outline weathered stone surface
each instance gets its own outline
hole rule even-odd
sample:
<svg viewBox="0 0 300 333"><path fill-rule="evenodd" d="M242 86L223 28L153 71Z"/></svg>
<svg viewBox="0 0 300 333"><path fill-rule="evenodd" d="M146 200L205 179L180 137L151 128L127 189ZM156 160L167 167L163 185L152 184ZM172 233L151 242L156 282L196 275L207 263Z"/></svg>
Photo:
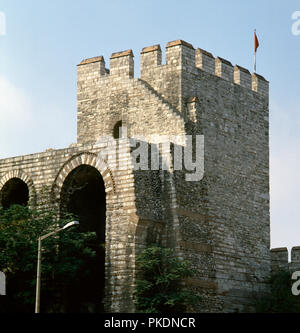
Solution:
<svg viewBox="0 0 300 333"><path fill-rule="evenodd" d="M20 178L28 185L31 205L42 205L43 191L46 185L46 198L55 207L59 207L64 184L69 174L81 165L87 165L97 169L103 178L106 194L106 246L105 301L107 312L134 312L133 293L136 272L135 265L136 255L148 244L155 242L174 247L180 257L190 260L198 275L187 283L191 289L202 295L202 303L192 307L190 311L217 312L248 311L252 304L251 294L269 289L265 282L271 271L269 204L269 120L268 81L256 74L251 75L239 66L233 67L231 63L221 58L216 59L208 52L201 49L195 50L191 44L178 40L167 44L166 50L166 64L161 63L161 49L159 45L144 48L141 54L141 78L134 78L133 54L131 50L114 53L110 60L110 69L105 68L103 56L84 60L77 66L78 76L77 107L77 143L67 148L0 160L0 204L3 186L12 178ZM134 170L128 144L121 145L121 139L117 140L119 145L116 163L124 165L123 169L115 169L98 155L109 147L105 140L99 141L103 136L112 136L115 124L120 121L127 128L129 137L143 134L150 149L157 149L160 157L169 157L168 152L150 142L152 135L205 135L204 179L197 182L187 182L185 170L173 170L172 158L169 170Z"/></svg>

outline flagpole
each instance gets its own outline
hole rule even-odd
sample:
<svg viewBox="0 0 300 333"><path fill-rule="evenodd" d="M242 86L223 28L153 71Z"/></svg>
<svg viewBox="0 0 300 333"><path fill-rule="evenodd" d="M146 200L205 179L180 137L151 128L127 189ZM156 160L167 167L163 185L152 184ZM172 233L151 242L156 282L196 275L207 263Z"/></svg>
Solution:
<svg viewBox="0 0 300 333"><path fill-rule="evenodd" d="M254 50L254 73L256 73L256 50ZM256 29L254 29L254 36L256 36Z"/></svg>

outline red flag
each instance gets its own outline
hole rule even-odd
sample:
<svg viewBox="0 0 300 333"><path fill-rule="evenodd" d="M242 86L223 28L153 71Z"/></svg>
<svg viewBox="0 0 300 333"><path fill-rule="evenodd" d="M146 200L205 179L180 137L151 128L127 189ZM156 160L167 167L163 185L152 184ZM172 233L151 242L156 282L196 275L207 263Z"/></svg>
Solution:
<svg viewBox="0 0 300 333"><path fill-rule="evenodd" d="M255 51L256 53L258 46L259 48L259 42L256 34L256 30L254 33L254 45Z"/></svg>

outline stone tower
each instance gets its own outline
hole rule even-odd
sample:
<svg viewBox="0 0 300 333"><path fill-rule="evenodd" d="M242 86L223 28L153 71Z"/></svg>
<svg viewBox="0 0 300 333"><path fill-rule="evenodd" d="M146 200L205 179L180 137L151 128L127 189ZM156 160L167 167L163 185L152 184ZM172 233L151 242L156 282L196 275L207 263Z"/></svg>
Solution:
<svg viewBox="0 0 300 333"><path fill-rule="evenodd" d="M50 203L60 212L67 210L78 214L82 221L101 234L105 244L105 308L111 312L130 312L135 310L132 295L136 275L135 258L141 249L154 242L173 247L179 256L191 261L197 272L195 277L184 282L187 286L202 295L201 302L193 311L216 312L251 311L254 297L259 293L268 290L264 280L269 276L271 267L270 250L269 191L269 84L264 78L226 60L180 40L176 40L166 45L166 63L162 65L162 52L159 45L145 47L141 53L141 78L134 78L134 57L131 50L112 54L108 70L102 56L84 60L77 66L78 78L77 143L65 149L46 151L42 153L0 160L0 204L4 206L15 203L39 205L43 187L47 185ZM201 153L195 144L192 148L193 157L202 153L204 168L200 180L187 181L187 170L175 167L174 151L185 147L185 143L174 142L174 138L199 135L204 138L204 148ZM129 140L118 134L119 128L126 129L127 137L132 138L142 134L144 139L139 144L159 158L145 171L134 167L137 157ZM158 135L168 139L171 148L153 139ZM87 218L86 210L94 213ZM161 162L168 160L167 167Z"/></svg>

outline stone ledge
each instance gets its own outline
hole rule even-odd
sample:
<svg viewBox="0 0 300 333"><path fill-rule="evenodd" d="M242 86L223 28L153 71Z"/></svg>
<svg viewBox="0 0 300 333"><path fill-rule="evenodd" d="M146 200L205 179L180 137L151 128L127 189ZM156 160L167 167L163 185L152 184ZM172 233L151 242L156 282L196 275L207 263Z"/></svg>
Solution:
<svg viewBox="0 0 300 333"><path fill-rule="evenodd" d="M233 66L230 61L227 60L223 58L219 57L217 57L216 60L218 60L222 63L227 65L233 67Z"/></svg>
<svg viewBox="0 0 300 333"><path fill-rule="evenodd" d="M263 76L256 73L254 73L253 72L252 77L256 76L257 78L266 82L270 82L263 77Z"/></svg>
<svg viewBox="0 0 300 333"><path fill-rule="evenodd" d="M197 48L196 52L199 52L213 59L214 59L214 56L212 55L213 54L203 49L199 48Z"/></svg>
<svg viewBox="0 0 300 333"><path fill-rule="evenodd" d="M159 44L151 46L147 47L144 47L141 52L141 54L144 54L150 52L157 51L161 51L161 48Z"/></svg>
<svg viewBox="0 0 300 333"><path fill-rule="evenodd" d="M239 70L243 72L251 75L251 74L248 69L245 68L241 66L237 65L234 66L239 69Z"/></svg>
<svg viewBox="0 0 300 333"><path fill-rule="evenodd" d="M167 46L165 47L167 48L179 45L182 45L194 50L194 49L193 45L182 40L176 40L174 41L168 42Z"/></svg>
<svg viewBox="0 0 300 333"><path fill-rule="evenodd" d="M119 52L117 52L112 54L110 58L111 59L113 59L126 56L132 56L133 58L133 53L131 49L128 50Z"/></svg>
<svg viewBox="0 0 300 333"><path fill-rule="evenodd" d="M269 250L272 252L287 252L288 251L286 247L282 247L280 248L276 248Z"/></svg>
<svg viewBox="0 0 300 333"><path fill-rule="evenodd" d="M98 57L94 57L82 60L77 66L88 64L98 62L104 61L104 60L103 56L96 56Z"/></svg>
<svg viewBox="0 0 300 333"><path fill-rule="evenodd" d="M198 97L191 97L187 99L187 103L194 103L199 102Z"/></svg>

